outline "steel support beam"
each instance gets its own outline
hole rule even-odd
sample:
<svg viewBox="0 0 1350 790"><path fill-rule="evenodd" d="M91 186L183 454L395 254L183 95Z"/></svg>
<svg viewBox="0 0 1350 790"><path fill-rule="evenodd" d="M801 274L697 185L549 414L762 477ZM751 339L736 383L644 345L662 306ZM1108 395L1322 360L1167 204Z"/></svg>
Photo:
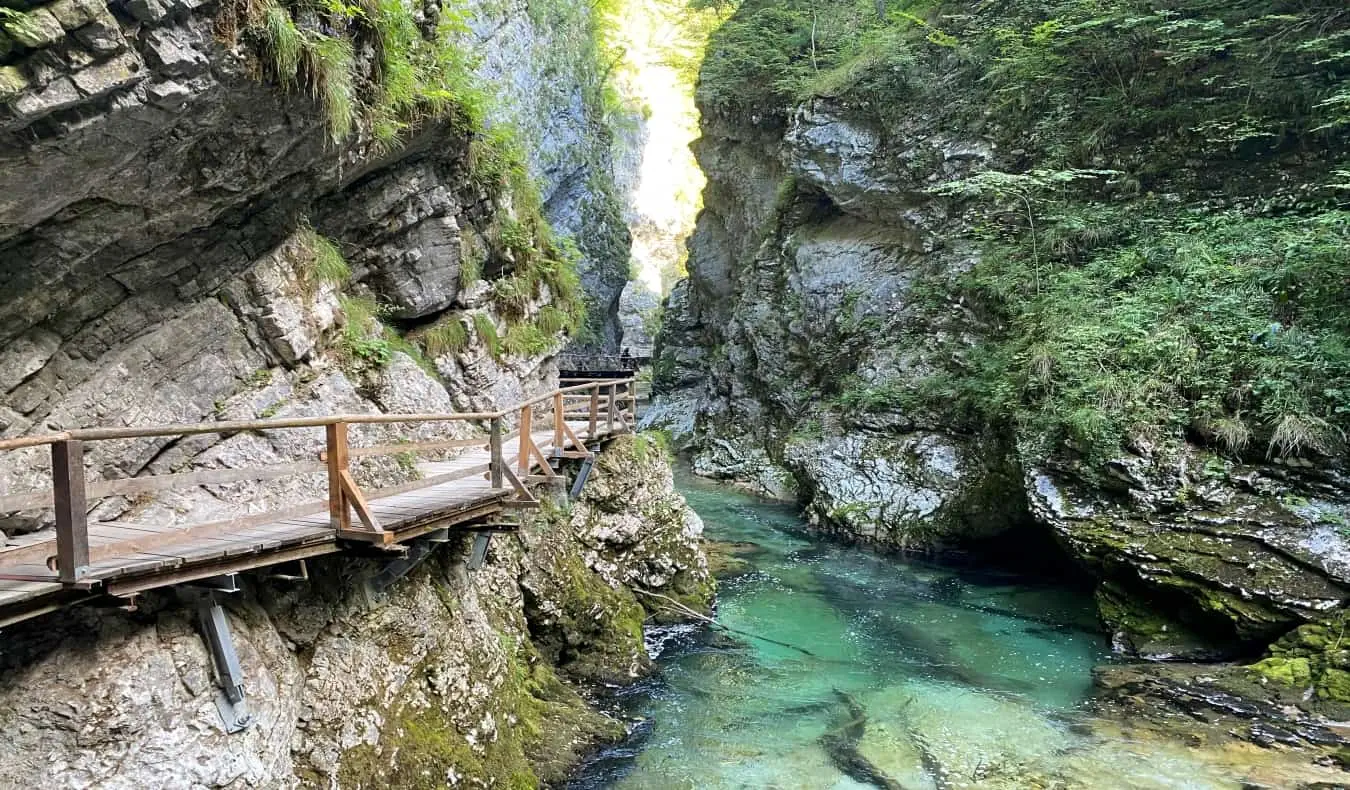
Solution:
<svg viewBox="0 0 1350 790"><path fill-rule="evenodd" d="M248 712L245 696L243 672L237 656L225 611L213 593L209 593L200 600L198 608L204 638L211 654L220 691L216 699L216 705L228 733L236 733L248 729L254 722L254 716Z"/></svg>
<svg viewBox="0 0 1350 790"><path fill-rule="evenodd" d="M471 571L475 571L482 567L486 560L486 557L493 533L486 531L474 532L474 540L469 558L466 563L467 570Z"/></svg>
<svg viewBox="0 0 1350 790"><path fill-rule="evenodd" d="M376 592L382 592L414 569L432 553L438 544L436 540L422 539L407 545L407 554L403 557L388 562L380 571L370 578L369 583L371 589Z"/></svg>
<svg viewBox="0 0 1350 790"><path fill-rule="evenodd" d="M590 453L582 462L573 483L573 485L569 493L569 499L574 500L579 498L587 481L594 464L595 458L594 453Z"/></svg>

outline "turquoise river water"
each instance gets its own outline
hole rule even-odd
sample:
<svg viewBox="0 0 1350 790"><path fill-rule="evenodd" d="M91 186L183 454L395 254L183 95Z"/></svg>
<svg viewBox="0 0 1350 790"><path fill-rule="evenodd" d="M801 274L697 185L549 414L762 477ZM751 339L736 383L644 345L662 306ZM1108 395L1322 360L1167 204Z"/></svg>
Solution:
<svg viewBox="0 0 1350 790"><path fill-rule="evenodd" d="M882 557L813 537L791 508L761 501L724 486L681 476L679 484L713 540L746 542L751 571L720 582L717 620L728 626L805 649L688 626L655 631L648 638L661 670L655 676L619 693L618 711L636 723L629 739L594 759L570 785L577 790L600 788L897 788L933 790L970 787L1240 788L1246 780L1266 783L1273 768L1242 747L1200 750L1090 713L1091 667L1111 659L1094 617L1090 594L1044 581Z"/></svg>

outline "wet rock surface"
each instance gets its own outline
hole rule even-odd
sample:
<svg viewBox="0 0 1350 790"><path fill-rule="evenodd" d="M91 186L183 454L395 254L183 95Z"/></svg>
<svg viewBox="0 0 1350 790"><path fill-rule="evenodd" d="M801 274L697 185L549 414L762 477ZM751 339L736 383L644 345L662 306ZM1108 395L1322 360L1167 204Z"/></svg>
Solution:
<svg viewBox="0 0 1350 790"><path fill-rule="evenodd" d="M1344 723L1345 706L1327 705L1321 713L1306 711L1297 704L1302 690L1262 681L1261 676L1250 668L1222 664L1207 666L1154 663L1099 667L1094 673L1094 684L1101 690L1096 703L1103 712L1145 718L1185 739L1189 724L1197 723L1266 748L1307 748L1323 756L1321 763L1334 764L1335 756L1350 746L1350 733Z"/></svg>

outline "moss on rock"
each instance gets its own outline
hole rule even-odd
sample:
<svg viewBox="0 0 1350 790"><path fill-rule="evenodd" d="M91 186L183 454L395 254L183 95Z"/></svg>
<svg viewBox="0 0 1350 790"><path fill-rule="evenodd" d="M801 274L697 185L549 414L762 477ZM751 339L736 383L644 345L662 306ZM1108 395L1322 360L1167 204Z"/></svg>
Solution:
<svg viewBox="0 0 1350 790"><path fill-rule="evenodd" d="M1270 647L1269 656L1248 667L1265 681L1299 689L1313 688L1315 698L1326 706L1334 707L1343 714L1350 713L1350 643L1345 638L1350 621L1344 609L1324 621L1303 625L1287 634Z"/></svg>
<svg viewBox="0 0 1350 790"><path fill-rule="evenodd" d="M605 569L603 574L610 585L624 585L665 596L697 612L710 612L715 593L715 582L701 543L702 523L675 489L664 440L660 433L623 435L609 444L599 459L572 516L583 540L596 549L593 566ZM639 599L657 622L679 621L688 618L659 603L661 599L644 597Z"/></svg>
<svg viewBox="0 0 1350 790"><path fill-rule="evenodd" d="M439 707L411 695L395 704L387 717L378 743L359 745L343 754L338 784L345 788L390 787L426 789L460 786L522 789L539 787L562 780L584 751L597 742L617 739L624 734L622 725L590 709L582 698L561 680L527 640L513 647L507 638L506 668L495 696L494 727L490 732L462 732Z"/></svg>
<svg viewBox="0 0 1350 790"><path fill-rule="evenodd" d="M1300 687L1306 687L1310 684L1312 677L1312 670L1308 659L1303 657L1290 658L1278 657L1269 657L1251 666L1251 668L1267 679L1289 686Z"/></svg>
<svg viewBox="0 0 1350 790"><path fill-rule="evenodd" d="M575 554L558 552L526 585L526 610L530 620L531 633L543 655L572 677L589 682L615 683L628 682L651 669L643 642L644 610L630 590L611 588Z"/></svg>

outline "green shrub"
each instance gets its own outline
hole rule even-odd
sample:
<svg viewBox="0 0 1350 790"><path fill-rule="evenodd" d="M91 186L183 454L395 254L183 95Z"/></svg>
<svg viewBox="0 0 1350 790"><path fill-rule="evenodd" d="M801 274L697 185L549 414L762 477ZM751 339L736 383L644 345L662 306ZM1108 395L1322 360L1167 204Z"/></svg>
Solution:
<svg viewBox="0 0 1350 790"><path fill-rule="evenodd" d="M1343 308L1350 295L1350 212L1330 211L1307 217L1255 218L1228 213L1149 226L1147 234L1073 260L1036 256L1029 241L991 244L983 261L961 281L969 297L994 308L1007 330L991 339L981 356L992 364L947 372L945 385L933 385L932 397L954 399L989 419L1013 419L1054 446L1063 441L1086 452L1108 454L1133 437L1154 438L1189 430L1236 453L1258 438L1270 453L1335 452L1350 425L1350 315ZM950 377L972 376L976 381L954 390Z"/></svg>

